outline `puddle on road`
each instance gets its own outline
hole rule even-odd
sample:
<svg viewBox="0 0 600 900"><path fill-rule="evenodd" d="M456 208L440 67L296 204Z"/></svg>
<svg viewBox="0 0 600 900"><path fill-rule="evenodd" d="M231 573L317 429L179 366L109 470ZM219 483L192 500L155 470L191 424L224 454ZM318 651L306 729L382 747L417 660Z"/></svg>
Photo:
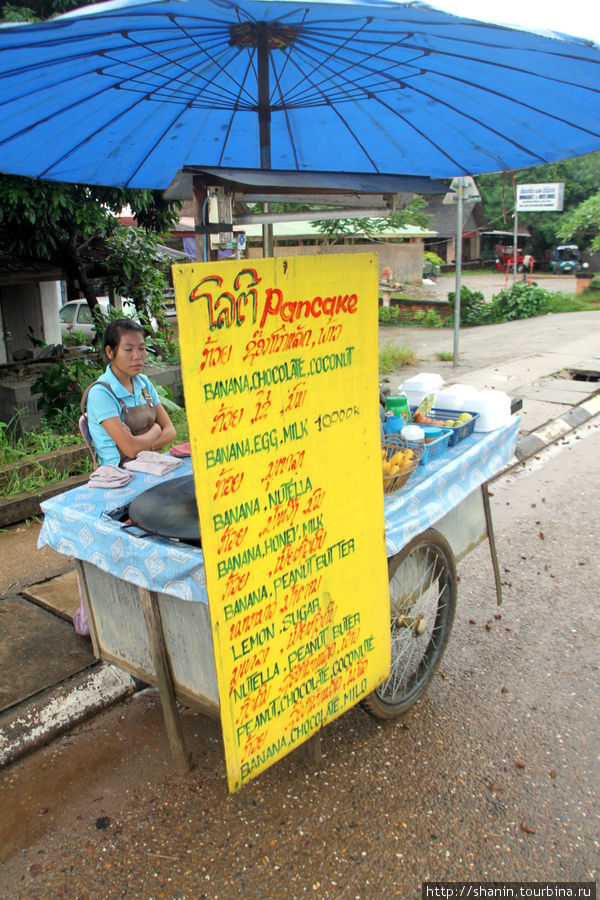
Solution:
<svg viewBox="0 0 600 900"><path fill-rule="evenodd" d="M124 706L120 704L25 758L12 764L0 776L0 862L5 862L25 847L31 846L61 830L61 826L71 826L78 821L87 829L99 818L123 807L123 796L141 782L156 782L175 773L168 746L158 692L149 689L136 695ZM186 730L212 735L216 724L195 713L187 711L182 717ZM202 745L202 736L187 738L188 746L195 750Z"/></svg>

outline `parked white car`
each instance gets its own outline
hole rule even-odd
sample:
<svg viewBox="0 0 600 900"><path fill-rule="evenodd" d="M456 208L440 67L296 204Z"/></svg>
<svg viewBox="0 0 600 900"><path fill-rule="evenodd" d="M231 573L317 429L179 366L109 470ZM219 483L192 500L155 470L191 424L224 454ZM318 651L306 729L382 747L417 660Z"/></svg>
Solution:
<svg viewBox="0 0 600 900"><path fill-rule="evenodd" d="M61 332L63 338L76 331L82 334L85 338L92 340L95 335L95 329L89 307L85 299L78 299L67 303L59 310L59 317ZM123 299L123 311L125 316L137 319L135 307L132 301ZM104 313L108 312L109 304L109 297L98 297L98 302ZM152 330L157 331L156 319L151 319Z"/></svg>

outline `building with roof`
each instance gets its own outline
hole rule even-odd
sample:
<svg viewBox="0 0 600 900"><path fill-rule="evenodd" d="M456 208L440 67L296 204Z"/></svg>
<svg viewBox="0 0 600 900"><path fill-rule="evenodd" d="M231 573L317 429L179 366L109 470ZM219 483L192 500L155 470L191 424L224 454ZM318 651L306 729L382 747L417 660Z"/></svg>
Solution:
<svg viewBox="0 0 600 900"><path fill-rule="evenodd" d="M422 283L424 243L426 239L435 238L436 232L415 226L407 226L367 235L363 232L341 235L335 238L321 232L312 221L293 220L273 222L273 252L275 257L306 255L369 252L378 252L380 273L387 266L393 272L393 280L402 283ZM242 258L258 258L263 256L263 232L261 223L231 225L234 240L229 242L235 246L225 246L217 234L210 237L212 250L216 250L219 258L235 258L236 254ZM195 255L194 217L182 216L177 229L171 234L180 239L186 252ZM314 211L309 214L313 217L320 215Z"/></svg>

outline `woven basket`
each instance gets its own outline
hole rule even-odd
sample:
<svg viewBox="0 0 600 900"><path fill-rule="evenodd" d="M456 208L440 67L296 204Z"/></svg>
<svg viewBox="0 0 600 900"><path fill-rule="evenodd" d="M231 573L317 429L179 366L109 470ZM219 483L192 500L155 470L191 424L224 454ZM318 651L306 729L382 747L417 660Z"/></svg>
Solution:
<svg viewBox="0 0 600 900"><path fill-rule="evenodd" d="M405 451L410 448L413 453L413 458L410 463L403 465L396 474L388 475L383 475L384 494L390 494L402 489L410 477L417 468L420 460L424 453L424 448L420 446L408 447L407 443L398 437L386 436L382 441L382 459L390 460L400 451ZM385 452L385 457L383 457L383 452Z"/></svg>

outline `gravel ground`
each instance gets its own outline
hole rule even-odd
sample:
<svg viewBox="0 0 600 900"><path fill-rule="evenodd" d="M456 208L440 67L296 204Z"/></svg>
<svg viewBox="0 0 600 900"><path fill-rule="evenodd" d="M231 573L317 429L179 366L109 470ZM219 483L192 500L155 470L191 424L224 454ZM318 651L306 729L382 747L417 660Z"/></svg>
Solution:
<svg viewBox="0 0 600 900"><path fill-rule="evenodd" d="M487 544L481 545L460 565L459 606L448 651L426 697L399 722L381 722L356 707L324 729L322 765L313 770L298 751L272 767L234 796L227 795L219 725L187 710L183 716L184 730L196 764L190 776L177 776L170 760L156 691L145 691L6 770L0 777L0 858L3 862L1 898L180 898L364 898L399 897L417 900L423 880L591 881L597 878L599 851L597 826L599 641L597 528L591 528L600 499L597 462L600 451L599 427L587 426L588 439L567 441L536 470L494 483L492 499L505 596L503 608L497 609Z"/></svg>

